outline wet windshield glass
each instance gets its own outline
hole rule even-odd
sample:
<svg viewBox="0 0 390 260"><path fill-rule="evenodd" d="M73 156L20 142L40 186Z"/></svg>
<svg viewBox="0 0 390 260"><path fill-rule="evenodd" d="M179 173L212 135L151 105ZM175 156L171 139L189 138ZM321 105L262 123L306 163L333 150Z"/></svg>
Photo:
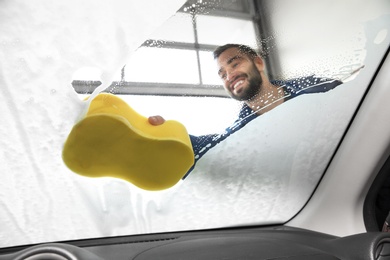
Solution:
<svg viewBox="0 0 390 260"><path fill-rule="evenodd" d="M53 241L223 227L285 223L301 210L315 189L330 161L390 42L390 5L387 0L371 2L363 1L269 1L120 1L88 1L44 2L38 4L26 1L1 1L0 6L0 92L3 100L0 104L1 119L0 192L1 247ZM193 160L180 171L178 182L161 190L146 190L135 183L112 177L93 178L75 173L62 160L64 144L75 125L84 119L91 99L100 93L114 94L144 117L160 115L166 120L175 120L184 126L187 132L184 146L191 149ZM174 145L161 146L161 135L153 145L132 152L134 142L115 151L109 144L101 148L95 141L87 146L96 148L97 155L107 151L120 162L141 155L132 164L144 163L134 171L142 177L151 164L155 172L181 164L185 154L168 155ZM214 59L213 51L225 44L245 45L257 52L259 56L250 56L248 51L233 47L227 49ZM240 96L249 85L263 86L264 93L257 90L249 98ZM163 162L154 159L159 148L168 154ZM88 132L88 136L107 137L99 129ZM119 126L134 127L138 122L130 122ZM103 160L92 162L99 168ZM79 156L80 165L86 166Z"/></svg>

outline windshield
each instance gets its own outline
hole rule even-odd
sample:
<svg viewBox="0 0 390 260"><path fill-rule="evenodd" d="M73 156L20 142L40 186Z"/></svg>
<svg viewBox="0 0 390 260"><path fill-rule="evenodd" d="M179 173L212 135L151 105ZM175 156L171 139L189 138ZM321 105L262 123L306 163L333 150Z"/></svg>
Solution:
<svg viewBox="0 0 390 260"><path fill-rule="evenodd" d="M47 242L89 238L252 225L283 224L295 216L310 198L324 173L390 42L390 5L389 1L253 1L249 0L229 1L176 0L172 1L76 1L56 2L45 0L39 2L19 1L0 1L0 72L1 114L0 193L1 247ZM193 153L193 159L175 184L158 190L144 189L135 183L112 176L94 178L76 173L63 160L64 145L74 126L85 118L91 99L100 93L109 93L119 98L144 117L160 115L166 120L174 120L184 126L188 134L187 145ZM153 160L156 150L150 145L142 159L144 164L135 173L141 177L148 165L156 165L157 173L163 165L173 168L183 160L184 155L169 156L170 146L162 148L168 155L163 163ZM226 44L246 45L258 54L251 56L237 47L230 47L214 57L213 51ZM248 98L243 93L246 88L258 85L271 87L260 95L259 90ZM133 147L132 143L120 153L110 152L120 160L125 160ZM143 154L138 149L133 156ZM107 152L108 147L95 153ZM161 139L152 141L158 146ZM100 165L97 159L93 164Z"/></svg>

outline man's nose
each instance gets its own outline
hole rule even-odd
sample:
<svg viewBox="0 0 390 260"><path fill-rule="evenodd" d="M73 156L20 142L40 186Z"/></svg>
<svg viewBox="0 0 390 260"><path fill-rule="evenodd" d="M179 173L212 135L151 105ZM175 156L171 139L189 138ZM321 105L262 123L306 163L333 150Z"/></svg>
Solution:
<svg viewBox="0 0 390 260"><path fill-rule="evenodd" d="M227 70L226 73L226 81L228 82L232 81L235 77L235 71L233 70Z"/></svg>

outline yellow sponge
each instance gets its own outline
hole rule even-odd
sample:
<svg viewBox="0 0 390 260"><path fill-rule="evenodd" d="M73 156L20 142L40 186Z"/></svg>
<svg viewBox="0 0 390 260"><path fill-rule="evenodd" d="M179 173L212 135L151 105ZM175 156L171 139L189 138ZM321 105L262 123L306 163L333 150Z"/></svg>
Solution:
<svg viewBox="0 0 390 260"><path fill-rule="evenodd" d="M91 102L86 116L73 127L64 145L62 157L66 165L73 171L81 175L91 177L113 177L125 180L143 189L150 190L161 190L169 188L176 184L186 173L194 163L194 155L188 133L183 125L176 121L170 120L159 126L154 126L149 123L147 118L139 114L126 103L115 95L109 94L98 94Z"/></svg>

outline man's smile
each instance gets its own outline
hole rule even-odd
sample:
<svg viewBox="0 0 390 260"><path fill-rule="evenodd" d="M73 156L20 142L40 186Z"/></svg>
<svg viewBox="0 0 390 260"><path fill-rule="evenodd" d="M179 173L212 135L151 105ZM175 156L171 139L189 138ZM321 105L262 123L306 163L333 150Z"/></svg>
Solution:
<svg viewBox="0 0 390 260"><path fill-rule="evenodd" d="M239 92L241 88L242 88L245 81L245 78L241 77L233 81L230 85L230 90L235 93Z"/></svg>

